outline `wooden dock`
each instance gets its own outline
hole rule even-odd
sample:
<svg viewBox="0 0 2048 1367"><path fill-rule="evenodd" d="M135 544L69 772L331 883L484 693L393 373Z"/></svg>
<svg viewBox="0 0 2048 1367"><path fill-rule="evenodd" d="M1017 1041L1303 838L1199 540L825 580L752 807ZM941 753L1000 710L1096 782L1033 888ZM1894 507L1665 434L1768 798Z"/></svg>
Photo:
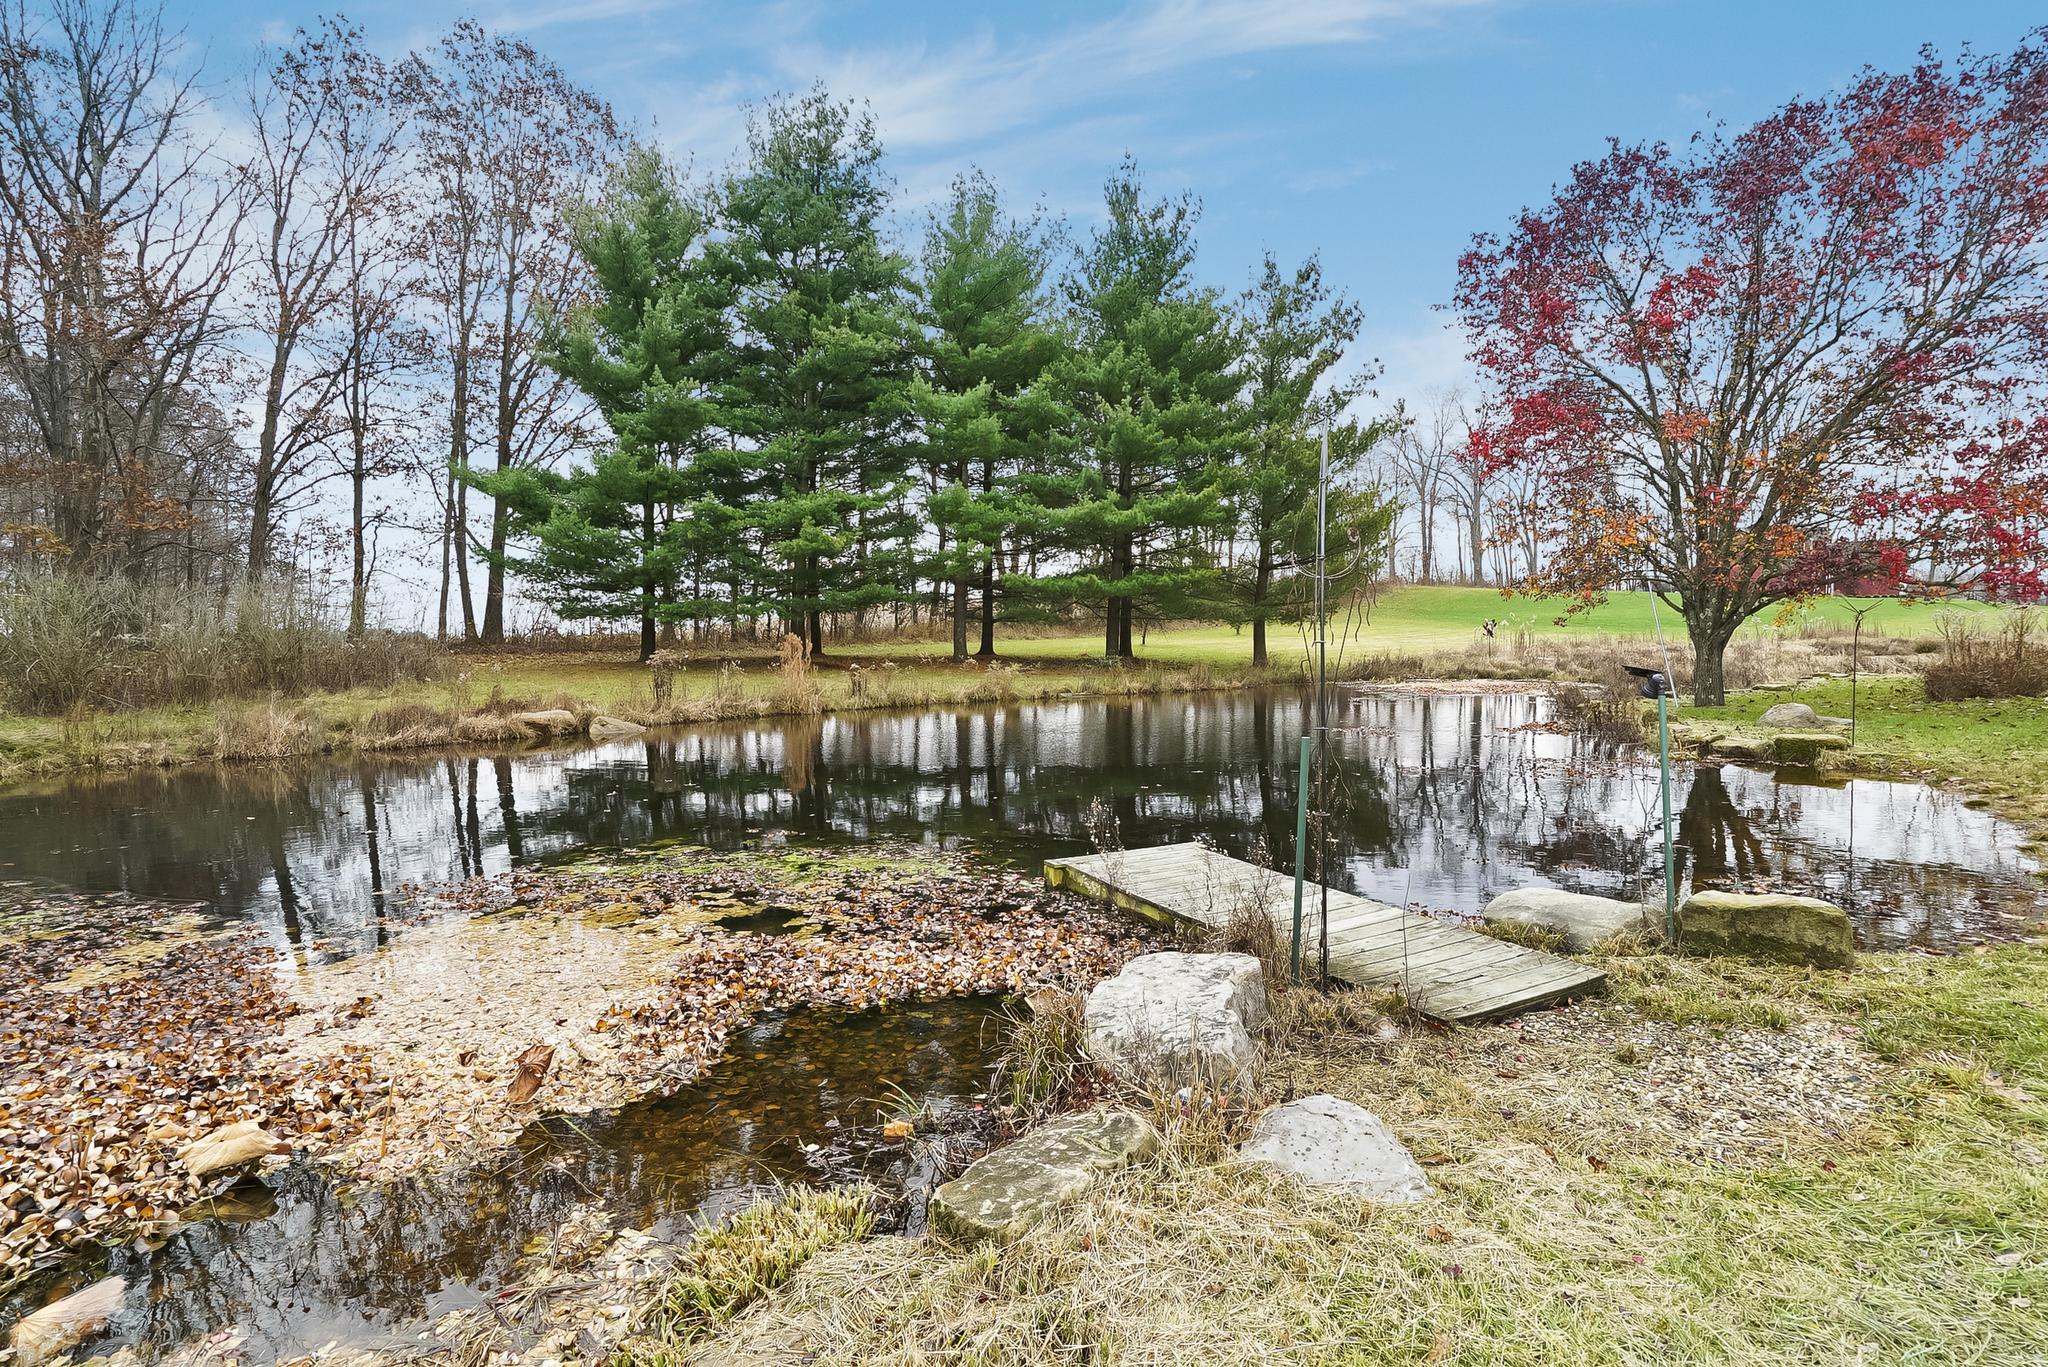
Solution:
<svg viewBox="0 0 2048 1367"><path fill-rule="evenodd" d="M1395 989L1423 1015L1449 1024L1498 1018L1596 991L1604 986L1605 974L1570 959L1522 947L1332 888L1329 893L1329 965L1331 976L1353 985ZM1154 920L1219 925L1240 908L1261 907L1275 923L1285 944L1292 928L1292 877L1189 843L1047 861L1047 884L1117 904ZM1320 889L1312 883L1304 892L1303 970L1314 966Z"/></svg>

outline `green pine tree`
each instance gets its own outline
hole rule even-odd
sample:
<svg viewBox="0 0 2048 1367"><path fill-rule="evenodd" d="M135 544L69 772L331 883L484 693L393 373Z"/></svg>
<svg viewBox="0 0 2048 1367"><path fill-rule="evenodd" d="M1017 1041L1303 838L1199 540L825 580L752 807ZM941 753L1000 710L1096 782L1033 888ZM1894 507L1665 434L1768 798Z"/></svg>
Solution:
<svg viewBox="0 0 2048 1367"><path fill-rule="evenodd" d="M1047 243L1035 225L1006 221L999 194L987 177L976 173L956 179L949 202L929 223L922 263L927 365L911 391L935 488L927 508L940 545L930 560L932 574L952 584L952 647L955 660L967 659L970 593L978 588L980 600L980 656L994 655L998 558L1006 547L1013 550L1029 515L1013 476L1035 465L1047 451L1061 412L1040 380L1061 349L1060 339L1044 320Z"/></svg>
<svg viewBox="0 0 2048 1367"><path fill-rule="evenodd" d="M1359 306L1324 285L1319 260L1312 256L1290 274L1268 255L1259 276L1240 301L1241 370L1250 438L1231 482L1240 533L1252 551L1250 569L1237 575L1238 617L1252 622L1254 666L1268 663L1267 622L1273 616L1294 617L1304 610L1312 583L1298 576L1315 550L1315 510L1322 434L1328 433L1332 492L1327 538L1333 570L1342 570L1361 558L1376 571L1391 524L1391 510L1373 491L1352 488L1353 477L1372 446L1392 431L1384 419L1362 424L1343 415L1369 391L1373 371L1331 379L1363 321Z"/></svg>
<svg viewBox="0 0 2048 1367"><path fill-rule="evenodd" d="M749 162L721 187L718 236L707 253L734 291L732 352L718 391L726 418L742 442L726 492L763 565L766 582L751 609L775 612L821 650L823 618L903 597L909 588L911 508L904 496L910 462L908 424L915 337L907 262L882 243L879 224L891 196L872 119L818 90L759 110L749 126Z"/></svg>
<svg viewBox="0 0 2048 1367"><path fill-rule="evenodd" d="M1106 184L1107 223L1094 234L1065 287L1077 344L1058 369L1062 399L1072 412L1072 452L1062 469L1025 481L1029 494L1049 510L1044 523L1076 559L1070 572L1037 581L1037 592L1104 602L1106 656L1132 658L1136 621L1215 613L1223 586L1215 552L1230 530L1234 512L1226 498L1228 464L1240 454L1245 439L1232 327L1216 292L1191 282L1197 204L1188 197L1146 203L1136 166L1127 161Z"/></svg>

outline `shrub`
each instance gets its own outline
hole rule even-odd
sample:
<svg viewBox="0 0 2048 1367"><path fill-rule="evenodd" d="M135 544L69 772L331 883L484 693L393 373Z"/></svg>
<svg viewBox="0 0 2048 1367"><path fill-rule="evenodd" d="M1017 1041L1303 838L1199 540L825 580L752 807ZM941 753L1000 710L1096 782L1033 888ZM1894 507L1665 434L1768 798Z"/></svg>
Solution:
<svg viewBox="0 0 2048 1367"><path fill-rule="evenodd" d="M1925 696L1931 701L1956 701L1981 698L2031 697L2048 695L2048 650L2039 639L2040 619L2032 612L2014 612L2007 616L1995 637L1986 637L1973 622L1952 614L1941 619L1941 649L1938 659L1926 667L1923 677Z"/></svg>
<svg viewBox="0 0 2048 1367"><path fill-rule="evenodd" d="M68 577L12 579L0 588L0 687L4 687L9 705L23 712L59 713L96 700L115 663L109 647L118 630L118 612L109 581Z"/></svg>
<svg viewBox="0 0 2048 1367"><path fill-rule="evenodd" d="M352 640L287 580L247 584L225 593L131 583L111 576L20 576L0 584L0 685L10 706L25 712L60 713L75 705L130 707L395 684L437 678L442 674L442 655L435 643L418 636L376 631Z"/></svg>

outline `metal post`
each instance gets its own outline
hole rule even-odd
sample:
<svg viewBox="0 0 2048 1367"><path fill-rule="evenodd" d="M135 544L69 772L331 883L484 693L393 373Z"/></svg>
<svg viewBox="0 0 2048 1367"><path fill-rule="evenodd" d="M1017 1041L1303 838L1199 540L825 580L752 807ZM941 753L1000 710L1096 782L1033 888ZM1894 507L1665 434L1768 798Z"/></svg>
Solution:
<svg viewBox="0 0 2048 1367"><path fill-rule="evenodd" d="M1302 936L1311 739L1305 734L1301 739L1298 777L1294 891L1290 971L1291 981L1300 983L1301 940Z"/></svg>
<svg viewBox="0 0 2048 1367"><path fill-rule="evenodd" d="M1321 438L1317 498L1315 609L1317 618L1316 721L1317 808L1322 819L1318 827L1317 871L1319 886L1318 983L1328 986L1328 896L1329 874L1327 869L1329 804L1328 797L1328 698L1327 653L1328 580L1327 571L1327 498L1329 490L1329 443L1327 429Z"/></svg>
<svg viewBox="0 0 2048 1367"><path fill-rule="evenodd" d="M1667 944L1676 945L1675 858L1672 818L1671 776L1668 719L1668 681L1660 686L1657 698L1659 725L1661 788L1663 824L1664 877Z"/></svg>

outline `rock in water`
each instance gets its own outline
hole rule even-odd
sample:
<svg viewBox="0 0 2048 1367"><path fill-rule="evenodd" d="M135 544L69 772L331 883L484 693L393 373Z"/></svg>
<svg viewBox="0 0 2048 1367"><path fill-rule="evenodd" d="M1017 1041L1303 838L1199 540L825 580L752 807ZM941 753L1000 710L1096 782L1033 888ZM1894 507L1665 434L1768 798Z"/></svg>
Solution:
<svg viewBox="0 0 2048 1367"><path fill-rule="evenodd" d="M1257 1052L1252 1033L1266 1020L1267 1006L1260 961L1248 954L1197 954L1168 951L1138 956L1091 992L1084 1011L1082 1041L1084 1054L1136 1086L1198 1084L1229 1088L1244 1082Z"/></svg>
<svg viewBox="0 0 2048 1367"><path fill-rule="evenodd" d="M599 715L592 718L588 728L588 735L595 740L623 738L641 734L646 728L635 723L604 715Z"/></svg>
<svg viewBox="0 0 2048 1367"><path fill-rule="evenodd" d="M565 709L543 709L534 711L515 713L508 719L513 723L530 729L541 735L570 735L582 730L581 725L575 713Z"/></svg>
<svg viewBox="0 0 2048 1367"><path fill-rule="evenodd" d="M1238 1156L1244 1161L1286 1172L1312 1184L1345 1187L1383 1202L1406 1203L1427 1199L1433 1192L1420 1166L1379 1117L1347 1100L1321 1093L1273 1108L1260 1118Z"/></svg>
<svg viewBox="0 0 2048 1367"><path fill-rule="evenodd" d="M1774 738L1755 736L1721 736L1707 743L1707 750L1710 754L1731 758L1756 761L1769 761L1775 756Z"/></svg>
<svg viewBox="0 0 2048 1367"><path fill-rule="evenodd" d="M202 1178L218 1172L234 1169L276 1154L290 1154L291 1146L267 1132L256 1120L247 1120L221 1127L179 1151L179 1159L192 1174Z"/></svg>
<svg viewBox="0 0 2048 1367"><path fill-rule="evenodd" d="M1799 896L1706 891L1693 894L1681 904L1678 914L1679 946L1689 954L1737 956L1774 962L1837 968L1853 967L1855 956L1853 929L1845 911L1823 900Z"/></svg>
<svg viewBox="0 0 2048 1367"><path fill-rule="evenodd" d="M1788 732L1779 733L1773 740L1773 755L1779 762L1797 765L1812 765L1818 763L1824 752L1845 750L1849 748L1848 738L1831 732Z"/></svg>
<svg viewBox="0 0 2048 1367"><path fill-rule="evenodd" d="M125 1280L110 1276L22 1318L13 1327L8 1342L20 1367L34 1367L71 1349L102 1327L119 1308L126 1290Z"/></svg>
<svg viewBox="0 0 2048 1367"><path fill-rule="evenodd" d="M1056 1206L1079 1195L1099 1176L1150 1154L1157 1145L1157 1135L1150 1123L1131 1111L1097 1110L1061 1118L1027 1132L1022 1138L972 1163L959 1177L938 1187L931 1197L928 1210L934 1227L957 1238L1009 1240Z"/></svg>
<svg viewBox="0 0 2048 1367"><path fill-rule="evenodd" d="M1661 909L1653 916L1644 904L1558 890L1531 888L1511 891L1494 898L1483 911L1483 919L1489 923L1519 923L1559 931L1564 935L1566 949L1581 953L1618 933L1633 930L1651 934L1661 931Z"/></svg>

